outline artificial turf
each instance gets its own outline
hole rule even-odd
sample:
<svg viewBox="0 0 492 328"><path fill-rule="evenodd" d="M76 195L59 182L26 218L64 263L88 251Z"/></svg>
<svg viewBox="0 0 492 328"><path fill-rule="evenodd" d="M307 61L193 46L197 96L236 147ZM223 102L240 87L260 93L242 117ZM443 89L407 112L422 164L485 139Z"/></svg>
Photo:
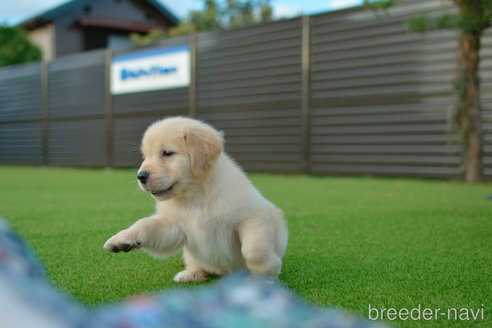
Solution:
<svg viewBox="0 0 492 328"><path fill-rule="evenodd" d="M283 283L305 300L320 305L341 308L368 317L368 303L375 307L413 308L417 306L436 308L484 308L484 319L464 321L440 319L427 321L398 320L387 323L405 327L492 326L492 200L487 199L492 192L492 184L469 185L461 182L390 178L294 176L253 174L251 178L262 193L285 211L290 231L289 245L280 278ZM133 294L158 291L179 285L172 281L173 275L184 268L179 255L163 260L156 260L141 252L112 254L102 249L103 242L113 234L153 212L154 203L150 196L137 188L134 170L114 170L1 166L0 171L0 212L36 252L53 283L85 304L92 305L121 300Z"/></svg>

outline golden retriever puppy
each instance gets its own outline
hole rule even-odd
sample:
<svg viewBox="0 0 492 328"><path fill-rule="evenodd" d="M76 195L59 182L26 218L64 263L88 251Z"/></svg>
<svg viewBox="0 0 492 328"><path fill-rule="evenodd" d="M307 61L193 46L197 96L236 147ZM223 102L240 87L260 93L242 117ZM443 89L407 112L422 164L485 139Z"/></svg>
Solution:
<svg viewBox="0 0 492 328"><path fill-rule="evenodd" d="M223 150L223 136L210 125L190 118L172 117L154 123L145 132L141 146L143 160L137 176L140 187L151 194L156 201L156 214L139 220L131 226L113 236L104 244L104 248L113 252L128 251L140 248L158 257L166 257L182 249L186 269L175 276L174 280L178 282L204 281L212 274L220 275L247 268L252 274L275 277L280 274L282 258L286 250L288 235L282 211L263 197L238 166Z"/></svg>

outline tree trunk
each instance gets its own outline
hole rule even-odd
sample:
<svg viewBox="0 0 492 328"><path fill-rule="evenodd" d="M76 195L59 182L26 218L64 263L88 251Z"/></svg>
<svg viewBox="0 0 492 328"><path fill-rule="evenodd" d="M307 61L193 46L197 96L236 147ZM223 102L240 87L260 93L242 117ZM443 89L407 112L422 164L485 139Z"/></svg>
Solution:
<svg viewBox="0 0 492 328"><path fill-rule="evenodd" d="M467 182L478 182L483 181L482 139L479 89L480 85L479 74L479 61L480 41L481 33L462 31L459 40L458 65L458 73L456 86L457 96L457 120L458 126L462 134L464 147L463 154L463 166L465 177Z"/></svg>

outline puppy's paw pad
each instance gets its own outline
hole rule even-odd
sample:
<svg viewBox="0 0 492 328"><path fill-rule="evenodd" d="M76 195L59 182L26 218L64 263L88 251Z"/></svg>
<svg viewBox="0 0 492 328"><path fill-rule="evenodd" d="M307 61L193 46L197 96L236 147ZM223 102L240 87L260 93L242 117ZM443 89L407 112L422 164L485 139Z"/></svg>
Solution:
<svg viewBox="0 0 492 328"><path fill-rule="evenodd" d="M119 236L115 236L106 241L106 242L103 247L105 249L112 252L118 252L122 251L124 252L128 252L139 247L142 244L138 241L131 241L127 239L119 238L117 237Z"/></svg>
<svg viewBox="0 0 492 328"><path fill-rule="evenodd" d="M208 277L205 272L197 270L185 270L180 272L172 279L176 282L197 282L204 281L208 279Z"/></svg>

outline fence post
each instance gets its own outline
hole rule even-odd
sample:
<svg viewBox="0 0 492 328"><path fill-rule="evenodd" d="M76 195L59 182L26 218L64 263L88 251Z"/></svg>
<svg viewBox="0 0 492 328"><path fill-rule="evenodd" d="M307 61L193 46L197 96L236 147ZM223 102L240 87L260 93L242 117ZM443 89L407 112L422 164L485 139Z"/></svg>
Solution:
<svg viewBox="0 0 492 328"><path fill-rule="evenodd" d="M196 96L197 90L197 73L196 75L197 69L197 36L195 33L190 35L189 34L190 57L190 83L188 91L188 116L196 119L197 113L197 100L196 102L197 94Z"/></svg>
<svg viewBox="0 0 492 328"><path fill-rule="evenodd" d="M106 163L107 167L113 167L113 104L113 100L111 90L111 75L112 53L112 49L106 49L105 54L105 61L104 59L105 67L105 115L106 137L106 156L107 154Z"/></svg>
<svg viewBox="0 0 492 328"><path fill-rule="evenodd" d="M49 63L46 61L42 61L41 74L41 93L42 101L41 99L42 122L42 148L43 164L47 166L49 165L49 102Z"/></svg>
<svg viewBox="0 0 492 328"><path fill-rule="evenodd" d="M302 16L302 38L301 61L302 68L301 87L301 108L302 140L302 149L301 168L303 174L310 174L310 158L311 140L310 136L311 132L310 93L310 16Z"/></svg>

